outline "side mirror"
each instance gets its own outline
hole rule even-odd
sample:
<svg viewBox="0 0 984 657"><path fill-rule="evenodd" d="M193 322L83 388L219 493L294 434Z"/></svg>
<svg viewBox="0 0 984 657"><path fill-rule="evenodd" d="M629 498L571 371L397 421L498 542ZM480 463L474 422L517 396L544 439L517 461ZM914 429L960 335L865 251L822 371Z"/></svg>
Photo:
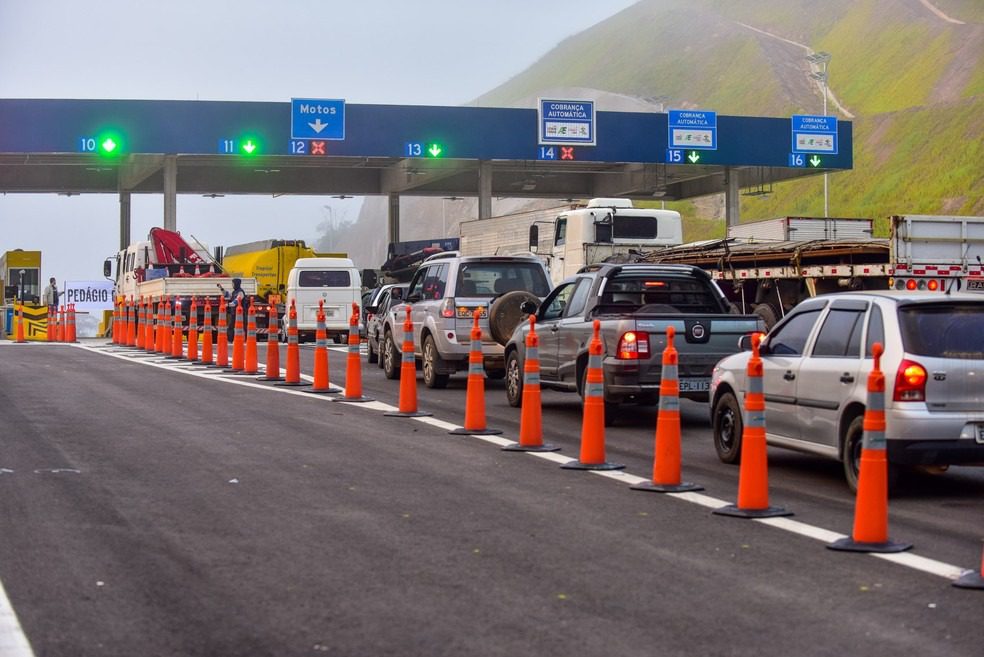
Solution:
<svg viewBox="0 0 984 657"><path fill-rule="evenodd" d="M420 294L416 294L409 296L406 300L407 303L412 304L421 301L422 297Z"/></svg>
<svg viewBox="0 0 984 657"><path fill-rule="evenodd" d="M535 224L531 224L529 230L529 240L528 244L530 252L537 253L538 249L539 240L538 231L538 226Z"/></svg>
<svg viewBox="0 0 984 657"><path fill-rule="evenodd" d="M363 314L369 313L373 313L374 314L379 311L377 306L370 305L368 306L364 306L363 309Z"/></svg>
<svg viewBox="0 0 984 657"><path fill-rule="evenodd" d="M526 300L521 303L520 308L521 312L528 315L536 313L538 309L538 305L534 301L530 300Z"/></svg>
<svg viewBox="0 0 984 657"><path fill-rule="evenodd" d="M112 272L112 264L110 259L105 259L103 266L103 276L110 279Z"/></svg>
<svg viewBox="0 0 984 657"><path fill-rule="evenodd" d="M739 351L751 351L751 335L747 334L739 337L738 342L738 347Z"/></svg>

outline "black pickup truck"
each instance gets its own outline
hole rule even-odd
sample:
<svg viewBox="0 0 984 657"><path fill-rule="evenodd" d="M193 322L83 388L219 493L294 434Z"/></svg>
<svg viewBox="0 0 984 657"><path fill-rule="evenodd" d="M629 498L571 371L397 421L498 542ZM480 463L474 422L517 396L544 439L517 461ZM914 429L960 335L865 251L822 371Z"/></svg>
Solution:
<svg viewBox="0 0 984 657"><path fill-rule="evenodd" d="M600 320L604 354L603 360L605 400L608 420L614 419L615 405L626 402L648 404L658 402L662 355L666 342L666 327L674 326L676 334L674 344L679 353L679 378L681 397L707 402L712 369L721 358L740 351L739 337L765 329L758 315L739 315L707 273L700 268L684 265L597 264L583 268L577 275L561 282L539 306L526 302L522 311L536 314L542 387L578 393L582 392L594 319ZM521 322L505 346L507 399L512 406L521 405L525 343L530 323Z"/></svg>

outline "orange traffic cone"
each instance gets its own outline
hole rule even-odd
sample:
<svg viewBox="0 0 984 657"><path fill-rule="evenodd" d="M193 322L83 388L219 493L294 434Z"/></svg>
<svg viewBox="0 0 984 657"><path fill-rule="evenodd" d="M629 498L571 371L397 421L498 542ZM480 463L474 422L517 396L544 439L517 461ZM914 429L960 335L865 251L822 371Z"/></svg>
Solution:
<svg viewBox="0 0 984 657"><path fill-rule="evenodd" d="M327 345L326 317L324 311L324 303L322 298L319 302L316 329L316 345L314 355L314 371L313 376L314 380L312 388L303 391L307 393L320 394L339 393L340 389L331 387L329 381L329 359Z"/></svg>
<svg viewBox="0 0 984 657"><path fill-rule="evenodd" d="M215 366L219 368L225 368L229 367L227 305L225 299L221 298L219 304L218 313L217 336L217 344L216 361Z"/></svg>
<svg viewBox="0 0 984 657"><path fill-rule="evenodd" d="M831 549L843 551L889 553L900 552L911 548L912 544L896 542L888 538L888 466L886 452L884 401L885 393L885 379L880 367L880 358L883 352L882 343L874 343L872 350L874 363L867 380L867 400L863 422L863 439L852 536L841 539L826 546Z"/></svg>
<svg viewBox="0 0 984 657"><path fill-rule="evenodd" d="M140 296L136 308L136 318L137 316L135 335L135 346L139 349L143 349L145 345L144 343L145 333L145 326L146 322L145 317L145 305L143 296Z"/></svg>
<svg viewBox="0 0 984 657"><path fill-rule="evenodd" d="M234 373L238 373L243 371L245 367L245 335L243 323L244 318L243 314L242 303L237 303L236 307L234 323L234 331L232 355L232 363L229 372Z"/></svg>
<svg viewBox="0 0 984 657"><path fill-rule="evenodd" d="M154 306L152 298L148 297L145 303L145 329L144 350L150 352L154 351L155 329L155 321Z"/></svg>
<svg viewBox="0 0 984 657"><path fill-rule="evenodd" d="M160 354L166 354L168 349L168 337L171 325L171 299L167 295L159 305L158 322L158 329L156 339L155 351ZM161 307L163 307L163 315L161 312Z"/></svg>
<svg viewBox="0 0 984 657"><path fill-rule="evenodd" d="M24 328L23 309L23 304L18 304L17 309L16 343L26 343Z"/></svg>
<svg viewBox="0 0 984 657"><path fill-rule="evenodd" d="M114 302L112 320L112 338L111 342L114 344L120 344L120 311L121 297L115 297Z"/></svg>
<svg viewBox="0 0 984 657"><path fill-rule="evenodd" d="M464 426L449 431L450 434L461 435L493 435L503 433L498 429L489 429L486 425L485 400L485 374L483 360L481 338L481 329L479 325L479 317L482 310L476 309L473 314L473 324L470 336L469 365L466 394L466 402Z"/></svg>
<svg viewBox="0 0 984 657"><path fill-rule="evenodd" d="M46 338L48 342L53 342L56 340L57 332L57 307L54 313L50 312L51 306L49 306L49 312L46 318L47 327L46 332Z"/></svg>
<svg viewBox="0 0 984 657"><path fill-rule="evenodd" d="M127 321L126 346L131 347L136 347L136 334L137 330L136 317L136 306L132 294L127 305Z"/></svg>
<svg viewBox="0 0 984 657"><path fill-rule="evenodd" d="M247 315L247 327L244 362L244 368L242 374L247 375L254 375L258 373L258 355L256 315L254 303L252 296L250 298Z"/></svg>
<svg viewBox="0 0 984 657"><path fill-rule="evenodd" d="M60 306L60 313L58 321L57 340L59 342L66 342L66 327L65 306Z"/></svg>
<svg viewBox="0 0 984 657"><path fill-rule="evenodd" d="M69 304L68 308L67 323L67 342L72 343L77 343L76 316L75 304Z"/></svg>
<svg viewBox="0 0 984 657"><path fill-rule="evenodd" d="M214 365L213 342L212 309L210 298L206 296L203 315L203 330L201 356L201 360L202 364L210 366Z"/></svg>
<svg viewBox="0 0 984 657"><path fill-rule="evenodd" d="M741 446L738 499L736 505L730 505L713 510L714 514L745 518L757 518L794 515L782 508L769 506L768 489L768 478L763 377L763 366L759 351L762 334L756 332L752 337L752 352L746 368L747 382L747 390L744 404L745 412Z"/></svg>
<svg viewBox="0 0 984 657"><path fill-rule="evenodd" d="M187 338L187 360L191 362L195 362L199 360L198 345L198 336L197 315L198 309L196 297L192 296L191 303L189 309L189 324Z"/></svg>
<svg viewBox="0 0 984 657"><path fill-rule="evenodd" d="M292 299L288 315L288 336L286 372L285 380L274 384L278 386L291 386L295 387L310 385L300 380L300 353L298 339L297 317L296 304Z"/></svg>
<svg viewBox="0 0 984 657"><path fill-rule="evenodd" d="M181 308L182 303L180 299L176 299L172 318L171 351L169 358L174 359L183 359L183 316Z"/></svg>
<svg viewBox="0 0 984 657"><path fill-rule="evenodd" d="M669 325L666 330L666 346L662 355L662 361L659 404L655 441L653 474L651 481L631 486L631 489L658 492L678 492L703 490L703 486L681 481L681 433L678 370L678 353L673 344L675 329Z"/></svg>
<svg viewBox="0 0 984 657"><path fill-rule="evenodd" d="M413 324L411 318L411 308L408 304L405 308L406 318L403 324L403 333L402 354L400 378L399 408L397 411L383 413L387 416L402 417L412 417L429 416L433 413L419 411L417 404L416 369L414 351Z"/></svg>
<svg viewBox="0 0 984 657"><path fill-rule="evenodd" d="M359 304L352 302L352 313L349 320L348 348L347 355L345 391L343 396L335 398L331 401L348 402L364 402L373 401L373 398L362 395L362 380L360 346L361 341L358 328L359 314Z"/></svg>
<svg viewBox="0 0 984 657"><path fill-rule="evenodd" d="M593 336L589 345L589 356L583 394L584 398L580 453L578 461L568 462L560 467L567 469L586 470L607 470L624 469L624 465L606 461L605 449L604 408L604 379L602 367L603 347L600 336L600 320L595 320L593 326Z"/></svg>
<svg viewBox="0 0 984 657"><path fill-rule="evenodd" d="M982 553L982 559L980 571L976 572L972 570L967 571L954 581L952 585L959 588L976 589L984 589L984 553Z"/></svg>
<svg viewBox="0 0 984 657"><path fill-rule="evenodd" d="M501 448L506 451L532 451L536 452L557 451L561 448L542 442L542 406L540 380L539 349L539 339L535 331L535 315L529 315L529 330L525 339L525 358L523 374L520 380L523 385L519 442ZM510 374L507 370L507 379Z"/></svg>
<svg viewBox="0 0 984 657"><path fill-rule="evenodd" d="M268 314L266 357L266 372L264 377L258 377L258 380L265 381L283 381L284 379L280 374L279 335L279 322L278 315L275 303L270 303Z"/></svg>

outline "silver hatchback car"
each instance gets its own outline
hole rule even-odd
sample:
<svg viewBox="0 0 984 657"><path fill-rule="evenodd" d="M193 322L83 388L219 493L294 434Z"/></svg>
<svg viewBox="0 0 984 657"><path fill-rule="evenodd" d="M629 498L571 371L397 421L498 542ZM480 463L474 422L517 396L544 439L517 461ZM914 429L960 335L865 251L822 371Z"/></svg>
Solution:
<svg viewBox="0 0 984 657"><path fill-rule="evenodd" d="M764 339L761 346L768 443L840 460L850 489L856 490L862 438L867 376L873 364L872 345L878 341L886 347L881 363L886 380L886 433L890 480L898 475L900 466L984 465L984 295L883 291L830 294L801 302ZM713 370L710 393L713 440L719 459L730 464L739 461L747 363L751 353L746 351L721 360Z"/></svg>

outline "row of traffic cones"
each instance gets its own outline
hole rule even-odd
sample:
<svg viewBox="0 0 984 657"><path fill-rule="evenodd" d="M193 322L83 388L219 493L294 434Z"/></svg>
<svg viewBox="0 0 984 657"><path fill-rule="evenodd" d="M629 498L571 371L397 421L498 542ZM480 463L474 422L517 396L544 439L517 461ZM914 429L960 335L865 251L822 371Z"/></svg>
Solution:
<svg viewBox="0 0 984 657"><path fill-rule="evenodd" d="M53 315L48 317L46 337L46 342L77 343L76 322L76 313L75 304L68 304L57 309ZM16 333L16 342L21 343L26 342L24 332L23 306L19 306Z"/></svg>

